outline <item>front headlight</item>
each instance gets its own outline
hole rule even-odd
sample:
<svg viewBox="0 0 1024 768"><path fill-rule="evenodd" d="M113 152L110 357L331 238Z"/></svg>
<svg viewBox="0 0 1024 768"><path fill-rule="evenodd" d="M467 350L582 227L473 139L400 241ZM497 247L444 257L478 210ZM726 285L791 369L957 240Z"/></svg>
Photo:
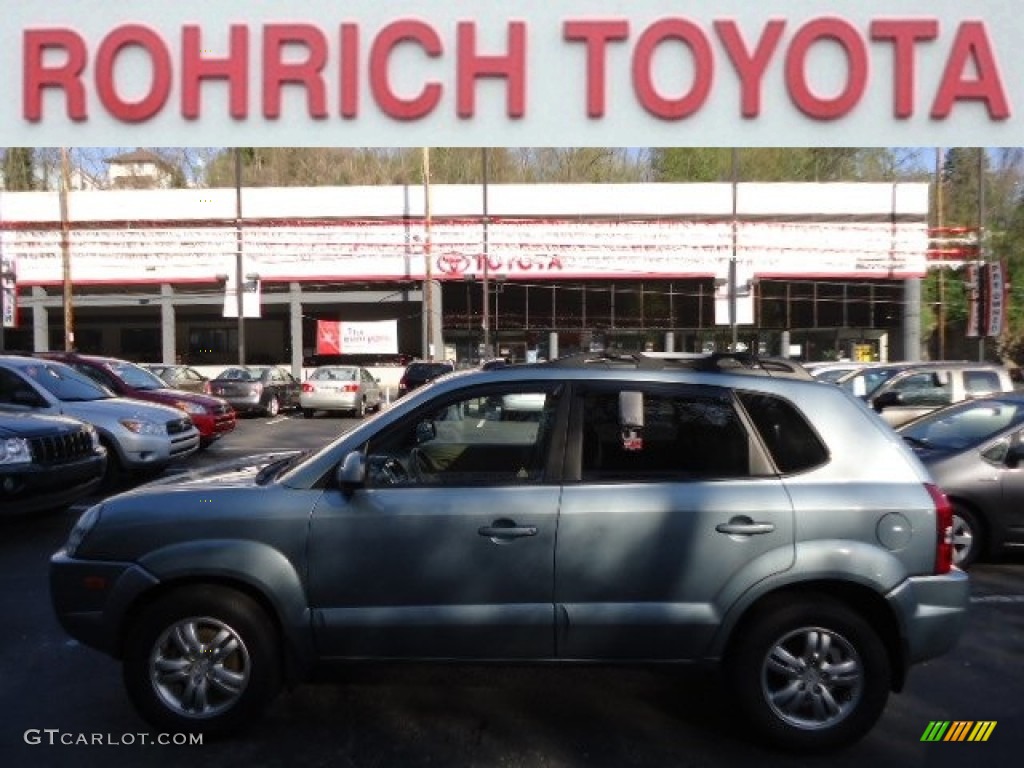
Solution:
<svg viewBox="0 0 1024 768"><path fill-rule="evenodd" d="M102 504L98 504L89 508L81 515L71 531L68 537L65 547L66 552L69 557L75 557L79 548L82 544L87 536L99 521L102 508Z"/></svg>
<svg viewBox="0 0 1024 768"><path fill-rule="evenodd" d="M176 407L190 414L204 414L207 412L205 407L201 404L184 401L175 402Z"/></svg>
<svg viewBox="0 0 1024 768"><path fill-rule="evenodd" d="M165 424L136 419L121 419L120 424L129 430L137 434L162 436L167 434Z"/></svg>
<svg viewBox="0 0 1024 768"><path fill-rule="evenodd" d="M8 438L0 441L0 464L8 465L19 464L26 464L32 462L30 447L28 441L23 438Z"/></svg>

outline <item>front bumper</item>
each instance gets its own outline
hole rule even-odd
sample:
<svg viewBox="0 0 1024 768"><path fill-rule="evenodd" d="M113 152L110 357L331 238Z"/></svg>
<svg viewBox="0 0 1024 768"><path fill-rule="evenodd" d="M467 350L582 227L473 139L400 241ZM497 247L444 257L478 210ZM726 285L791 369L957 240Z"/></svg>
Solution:
<svg viewBox="0 0 1024 768"><path fill-rule="evenodd" d="M140 594L156 585L157 579L136 564L78 560L69 557L63 549L51 556L50 567L50 587L51 599L58 621L69 635L83 644L118 658L121 651L121 628L129 607Z"/></svg>
<svg viewBox="0 0 1024 768"><path fill-rule="evenodd" d="M887 596L895 614L900 620L907 666L947 653L954 648L965 628L969 603L969 579L966 573L954 568L949 574L939 576L915 577L906 580Z"/></svg>
<svg viewBox="0 0 1024 768"><path fill-rule="evenodd" d="M100 484L105 470L107 460L105 451L67 464L43 467L35 464L18 465L6 467L0 477L0 511L13 514L20 514L52 509L66 506L87 495Z"/></svg>

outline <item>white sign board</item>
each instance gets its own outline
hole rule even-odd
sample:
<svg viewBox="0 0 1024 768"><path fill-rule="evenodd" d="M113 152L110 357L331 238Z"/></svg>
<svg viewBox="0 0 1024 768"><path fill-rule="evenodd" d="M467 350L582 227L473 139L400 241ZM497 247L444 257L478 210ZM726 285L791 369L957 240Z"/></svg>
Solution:
<svg viewBox="0 0 1024 768"><path fill-rule="evenodd" d="M1007 146L1019 144L1024 120L1017 112L1024 75L1024 16L1007 0L902 0L897 5L853 1L744 0L565 0L543 3L509 3L504 0L349 0L311 0L289 6L240 0L153 2L149 0L22 0L5 4L0 37L0 130L0 146L181 146L619 146L887 146Z"/></svg>

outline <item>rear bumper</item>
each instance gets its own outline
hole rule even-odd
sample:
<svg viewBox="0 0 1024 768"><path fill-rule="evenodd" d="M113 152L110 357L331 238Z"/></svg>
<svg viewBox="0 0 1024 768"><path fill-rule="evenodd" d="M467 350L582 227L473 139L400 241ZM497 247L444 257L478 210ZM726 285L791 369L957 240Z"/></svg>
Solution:
<svg viewBox="0 0 1024 768"><path fill-rule="evenodd" d="M967 574L957 568L948 574L940 576L918 577L908 579L887 596L896 616L900 618L907 663L911 665L946 653L955 647L966 625L969 602L969 580Z"/></svg>

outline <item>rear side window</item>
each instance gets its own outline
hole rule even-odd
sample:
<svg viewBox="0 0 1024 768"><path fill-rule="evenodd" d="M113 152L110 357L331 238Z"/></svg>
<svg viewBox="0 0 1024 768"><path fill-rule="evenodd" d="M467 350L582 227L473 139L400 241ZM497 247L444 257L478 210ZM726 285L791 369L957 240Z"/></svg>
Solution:
<svg viewBox="0 0 1024 768"><path fill-rule="evenodd" d="M618 388L595 388L582 396L581 479L586 482L618 481L639 482L700 480L750 476L749 439L728 393L685 391L673 392L643 385L625 384ZM630 392L642 399L642 425L634 428L620 423L620 392Z"/></svg>
<svg viewBox="0 0 1024 768"><path fill-rule="evenodd" d="M778 469L783 473L795 473L819 466L828 460L827 449L815 431L799 410L789 402L779 397L762 393L742 392L738 396L768 449Z"/></svg>
<svg viewBox="0 0 1024 768"><path fill-rule="evenodd" d="M994 393L1002 390L998 374L994 371L978 370L965 370L963 373L964 387L966 392L973 395Z"/></svg>

